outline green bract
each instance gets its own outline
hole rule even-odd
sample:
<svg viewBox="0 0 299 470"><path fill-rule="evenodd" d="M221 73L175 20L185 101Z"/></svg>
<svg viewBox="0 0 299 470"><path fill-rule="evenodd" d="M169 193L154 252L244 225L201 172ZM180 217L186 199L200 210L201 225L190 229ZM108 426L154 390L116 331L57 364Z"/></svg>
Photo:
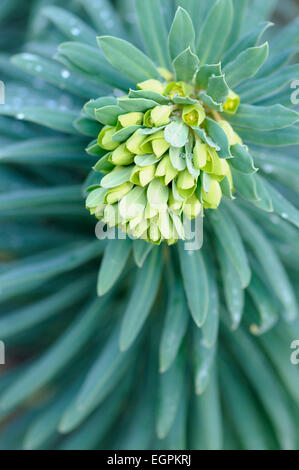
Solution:
<svg viewBox="0 0 299 470"><path fill-rule="evenodd" d="M4 0L0 1L1 44L0 77L5 83L5 104L0 106L0 340L5 344L7 363L0 366L0 449L299 449L298 309L298 146L297 81L299 70L293 56L298 50L298 18L283 28L278 23L268 36L272 13L287 20L294 16L290 0L148 0ZM187 238L185 220L193 227L203 226L203 246ZM264 40L267 31L269 46Z"/></svg>
<svg viewBox="0 0 299 470"><path fill-rule="evenodd" d="M272 111L256 107L246 107L236 92L230 88L255 75L262 66L268 55L268 44L237 50L233 60L223 67L218 49L218 35L212 42L203 35L199 38L197 58L194 46L194 33L191 18L186 10L179 8L174 18L168 41L169 52L172 59L172 66L167 70L164 63L154 62L126 41L108 36L98 38L98 43L108 60L124 76L137 81L142 78L128 94L117 99L113 105L95 108L95 118L104 126L98 136L98 145L100 149L113 152L101 157L95 169L101 167L101 159L106 159L115 166L111 171L112 183L107 187L108 175L99 184L105 188L114 186L113 209L119 220L112 222L134 238L140 238L153 243L165 242L172 244L185 237L184 229L178 231L171 221L174 217L182 225L184 217L195 218L205 209L218 209L223 195L231 198L238 186L230 169L239 170L242 166L241 158L245 153L252 162L248 147L242 143L241 132L234 130L248 126L276 129L291 126L298 121L297 113L281 107L277 119L270 118ZM130 190L134 193L136 187L144 188L145 199L143 209L134 215L130 209L130 218L118 207L131 202L129 196L122 194L124 182L133 184ZM213 26L213 14L221 22L218 11L228 11L224 1L216 5L207 21ZM97 211L97 206L87 203L89 210L109 225L109 219L105 218L105 211ZM254 170L243 173L242 186L250 186ZM152 206L153 195L155 200L162 198L163 203L157 207ZM116 173L118 167L125 165L130 168ZM262 188L259 194L264 198L268 189ZM240 148L240 152L231 152L237 144ZM111 204L111 198L105 198L106 204ZM265 120L269 111L269 122ZM169 225L169 230L165 230L165 225ZM139 62L144 68L140 71ZM119 57L120 49L124 55Z"/></svg>

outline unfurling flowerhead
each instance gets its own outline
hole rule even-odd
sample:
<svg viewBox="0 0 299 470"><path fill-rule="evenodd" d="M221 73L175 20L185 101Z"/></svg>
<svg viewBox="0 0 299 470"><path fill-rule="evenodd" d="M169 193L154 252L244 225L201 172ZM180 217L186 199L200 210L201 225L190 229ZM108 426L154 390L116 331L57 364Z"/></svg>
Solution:
<svg viewBox="0 0 299 470"><path fill-rule="evenodd" d="M99 134L96 146L98 156L105 152L93 169L105 174L101 179L99 175L97 184L91 187L86 204L90 212L109 226L116 226L133 237L159 244L163 241L172 244L185 237L184 221L203 216L205 210L216 210L220 204L223 196L233 199L235 190L245 185L250 185L256 169L247 148L234 128L234 123L238 123L240 99L232 88L240 82L231 62L223 69L218 57L207 59L205 49L199 45L196 56L190 16L181 8L177 11L169 36L169 70L158 67L140 51L122 40L106 37L99 38L99 44L107 58L113 66L125 72L127 78L139 78L126 95L119 98L109 97L89 103L94 109L96 119L104 126ZM267 56L269 47L265 44L248 50L252 61L250 74L256 73ZM139 66L132 70L118 51L125 49L135 55ZM188 32L181 45L176 32L180 30L183 21ZM238 60L237 67L242 66L243 55ZM246 127L247 123L243 121L238 128Z"/></svg>

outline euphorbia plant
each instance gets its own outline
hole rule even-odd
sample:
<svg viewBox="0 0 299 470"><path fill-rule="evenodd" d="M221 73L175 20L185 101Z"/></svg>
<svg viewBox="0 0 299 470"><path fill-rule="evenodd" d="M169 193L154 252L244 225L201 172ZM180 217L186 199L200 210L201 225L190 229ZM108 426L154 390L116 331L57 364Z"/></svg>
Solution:
<svg viewBox="0 0 299 470"><path fill-rule="evenodd" d="M290 343L298 337L296 286L298 267L297 161L295 145L299 143L297 116L288 83L298 77L298 65L290 64L298 45L298 22L294 22L268 43L261 39L271 25L264 18L275 2L250 3L245 0L118 1L116 10L109 1L79 0L65 9L49 6L33 23L30 43L9 63L4 55L0 61L8 75L6 104L0 107L1 151L0 177L4 191L0 196L1 240L0 298L4 312L0 318L0 339L8 346L7 357L19 358L15 351L26 351L29 361L20 367L12 365L0 382L0 407L5 426L0 439L1 448L229 448L298 448L298 375L290 359ZM183 219L203 218L204 238L201 250L185 251ZM118 225L125 237L104 241L94 238L94 220L84 208L85 199L87 208L107 226ZM33 84L29 75L18 72L15 65L38 78ZM256 22L251 32L245 30L253 17ZM132 20L137 16L143 40ZM45 17L58 28L59 33L44 22ZM101 259L96 296L96 278L100 255ZM58 46L62 34L69 40ZM48 55L57 49L54 60Z"/></svg>

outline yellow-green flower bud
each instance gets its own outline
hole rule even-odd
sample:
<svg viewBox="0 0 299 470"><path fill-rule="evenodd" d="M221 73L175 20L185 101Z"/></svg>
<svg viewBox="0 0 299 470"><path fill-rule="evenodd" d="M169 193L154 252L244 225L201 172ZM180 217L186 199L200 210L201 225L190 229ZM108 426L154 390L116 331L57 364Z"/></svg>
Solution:
<svg viewBox="0 0 299 470"><path fill-rule="evenodd" d="M152 222L148 230L148 237L151 242L155 244L159 244L161 241L161 233L158 227L156 222Z"/></svg>
<svg viewBox="0 0 299 470"><path fill-rule="evenodd" d="M206 115L204 109L202 105L198 104L199 105L190 105L184 106L182 117L184 121L188 126L195 127L199 127L201 123L205 120Z"/></svg>
<svg viewBox="0 0 299 470"><path fill-rule="evenodd" d="M194 88L190 85L184 82L170 82L167 86L164 92L165 97L166 96L170 96L172 100L175 96L184 97L188 96L192 93L193 89Z"/></svg>
<svg viewBox="0 0 299 470"><path fill-rule="evenodd" d="M155 176L155 165L148 165L150 166L143 167L135 166L135 167L131 176L130 181L135 184L143 187L150 183Z"/></svg>
<svg viewBox="0 0 299 470"><path fill-rule="evenodd" d="M176 183L177 191L179 195L185 199L186 199L192 196L192 195L195 191L196 187L196 179L192 177L187 169L185 169L185 170L179 173Z"/></svg>
<svg viewBox="0 0 299 470"><path fill-rule="evenodd" d="M222 128L225 132L229 141L229 145L232 146L238 144L236 143L242 144L242 141L240 137L236 133L228 122L224 120L222 120L218 121L218 123Z"/></svg>
<svg viewBox="0 0 299 470"><path fill-rule="evenodd" d="M182 209L183 205L183 202L179 201L176 200L173 195L173 193L171 190L168 203L169 207L171 210L179 213Z"/></svg>
<svg viewBox="0 0 299 470"><path fill-rule="evenodd" d="M119 145L119 143L112 140L112 136L114 135L115 131L115 127L109 126L105 126L101 131L99 134L98 139L98 145L102 148L110 151L116 149Z"/></svg>
<svg viewBox="0 0 299 470"><path fill-rule="evenodd" d="M200 213L202 209L202 205L196 196L194 194L189 198L188 198L184 204L183 208L183 212L189 219L193 219L197 217Z"/></svg>
<svg viewBox="0 0 299 470"><path fill-rule="evenodd" d="M163 177L163 181L166 186L177 176L178 172L173 166L170 159L169 155L166 155L159 163L157 167L155 175L159 177Z"/></svg>
<svg viewBox="0 0 299 470"><path fill-rule="evenodd" d="M153 153L155 154L157 158L159 158L169 149L170 145L165 139L164 137L164 133L163 131L159 131L154 134L151 135L144 140L140 147L142 151L140 152L143 154L149 154Z"/></svg>
<svg viewBox="0 0 299 470"><path fill-rule="evenodd" d="M86 208L90 210L91 214L95 213L97 207L103 205L104 203L104 199L106 191L106 189L102 188L98 188L89 193L89 194L86 201Z"/></svg>
<svg viewBox="0 0 299 470"><path fill-rule="evenodd" d="M144 219L143 219L132 229L132 236L136 238L144 238L146 235L148 227L148 221L147 221Z"/></svg>
<svg viewBox="0 0 299 470"><path fill-rule="evenodd" d="M222 195L222 193L221 188L219 183L215 178L211 177L209 192L205 192L203 188L201 194L202 194L202 198L204 205L205 208L216 209L219 205L221 201Z"/></svg>
<svg viewBox="0 0 299 470"><path fill-rule="evenodd" d="M119 204L119 215L124 221L128 221L135 218L139 214L144 211L147 202L145 189L137 186L132 189L131 191L122 198Z"/></svg>
<svg viewBox="0 0 299 470"><path fill-rule="evenodd" d="M145 90L152 91L158 93L163 94L165 87L165 85L159 81L158 80L150 79L143 82L137 84L137 88L141 90Z"/></svg>
<svg viewBox="0 0 299 470"><path fill-rule="evenodd" d="M114 188L109 189L106 193L105 198L105 203L110 204L114 204L120 200L133 188L133 184L129 182L127 182Z"/></svg>
<svg viewBox="0 0 299 470"><path fill-rule="evenodd" d="M207 144L202 143L199 139L197 139L193 150L193 156L194 154L193 161L194 166L196 169L200 169L204 167L205 167L208 157L208 152L209 148Z"/></svg>
<svg viewBox="0 0 299 470"><path fill-rule="evenodd" d="M140 129L138 129L126 142L126 146L128 150L132 153L136 155L147 153L142 151L141 146L143 142L144 142L146 137L144 135L140 134Z"/></svg>
<svg viewBox="0 0 299 470"><path fill-rule="evenodd" d="M158 214L158 210L154 208L148 203L147 203L145 211L145 218L150 219L151 219L157 216Z"/></svg>
<svg viewBox="0 0 299 470"><path fill-rule="evenodd" d="M147 127L153 127L154 123L153 123L151 115L152 111L150 108L149 111L148 109L144 115L143 124L143 125Z"/></svg>
<svg viewBox="0 0 299 470"><path fill-rule="evenodd" d="M236 93L231 90L230 90L228 95L227 100L223 106L223 108L224 112L232 114L235 114L238 109L240 102L240 98Z"/></svg>
<svg viewBox="0 0 299 470"><path fill-rule="evenodd" d="M168 82L172 81L173 80L173 76L171 72L170 72L166 69L162 67L158 67L158 71L163 78Z"/></svg>
<svg viewBox="0 0 299 470"><path fill-rule="evenodd" d="M151 119L153 124L157 127L165 125L169 123L170 122L170 118L169 118L172 111L172 106L163 105L161 106L156 106L151 112Z"/></svg>
<svg viewBox="0 0 299 470"><path fill-rule="evenodd" d="M117 225L118 221L118 212L117 205L106 205L105 209L104 210L103 221L110 227L114 227Z"/></svg>
<svg viewBox="0 0 299 470"><path fill-rule="evenodd" d="M112 152L108 159L112 164L117 165L130 165L134 160L134 154L129 151L126 147L125 143L119 145L119 147Z"/></svg>
<svg viewBox="0 0 299 470"><path fill-rule="evenodd" d="M132 112L130 113L124 114L119 116L118 119L119 122L123 128L133 125L141 125L143 122L143 113L139 112Z"/></svg>
<svg viewBox="0 0 299 470"><path fill-rule="evenodd" d="M194 177L191 176L187 169L186 169L179 173L177 181L177 188L183 189L185 189L183 190L192 188L195 184L195 180Z"/></svg>

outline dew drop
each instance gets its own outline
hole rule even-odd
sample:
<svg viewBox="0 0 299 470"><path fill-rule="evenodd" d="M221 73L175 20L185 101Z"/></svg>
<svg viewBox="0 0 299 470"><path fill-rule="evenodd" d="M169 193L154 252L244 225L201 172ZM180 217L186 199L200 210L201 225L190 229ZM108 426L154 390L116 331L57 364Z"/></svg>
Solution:
<svg viewBox="0 0 299 470"><path fill-rule="evenodd" d="M268 174L272 173L273 171L273 166L269 164L265 164L264 166L263 164L263 171Z"/></svg>
<svg viewBox="0 0 299 470"><path fill-rule="evenodd" d="M63 70L61 73L62 77L65 79L69 78L70 76L70 72L67 70Z"/></svg>
<svg viewBox="0 0 299 470"><path fill-rule="evenodd" d="M71 32L73 36L78 36L80 33L80 29L77 27L75 27L71 29Z"/></svg>
<svg viewBox="0 0 299 470"><path fill-rule="evenodd" d="M17 119L19 120L23 120L25 117L23 113L18 113L16 116Z"/></svg>
<svg viewBox="0 0 299 470"><path fill-rule="evenodd" d="M283 212L282 211L281 216L283 219L288 219L288 217L289 217L287 213Z"/></svg>

